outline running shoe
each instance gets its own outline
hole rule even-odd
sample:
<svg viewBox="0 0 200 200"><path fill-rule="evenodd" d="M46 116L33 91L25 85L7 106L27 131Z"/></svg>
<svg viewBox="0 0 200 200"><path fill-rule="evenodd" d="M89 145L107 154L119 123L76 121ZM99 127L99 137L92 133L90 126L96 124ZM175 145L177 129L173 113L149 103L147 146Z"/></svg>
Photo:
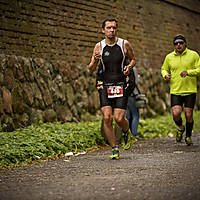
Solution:
<svg viewBox="0 0 200 200"><path fill-rule="evenodd" d="M184 130L185 132L185 128L183 125L182 128L177 130L176 139L177 142L181 142L183 136Z"/></svg>
<svg viewBox="0 0 200 200"><path fill-rule="evenodd" d="M112 148L112 156L111 154L110 159L119 159L120 158L119 154L119 150L117 146L116 146Z"/></svg>
<svg viewBox="0 0 200 200"><path fill-rule="evenodd" d="M185 137L185 141L188 146L193 145L191 138L192 137Z"/></svg>
<svg viewBox="0 0 200 200"><path fill-rule="evenodd" d="M128 150L131 146L129 139L130 130L126 131L128 132L122 132L122 143L124 150Z"/></svg>

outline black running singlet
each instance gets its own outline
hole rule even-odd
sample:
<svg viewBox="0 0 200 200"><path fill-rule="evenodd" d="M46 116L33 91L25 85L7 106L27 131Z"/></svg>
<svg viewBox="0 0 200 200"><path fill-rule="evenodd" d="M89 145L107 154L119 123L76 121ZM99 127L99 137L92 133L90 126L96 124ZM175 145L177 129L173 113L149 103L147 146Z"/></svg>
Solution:
<svg viewBox="0 0 200 200"><path fill-rule="evenodd" d="M105 39L100 42L101 49L102 55L100 66L99 66L97 74L97 78L98 80L102 80L105 83L112 83L125 82L126 78L124 74L123 75L123 70L125 58L124 52L123 48L124 40L120 38L118 38L117 42L112 46L110 46L105 43Z"/></svg>

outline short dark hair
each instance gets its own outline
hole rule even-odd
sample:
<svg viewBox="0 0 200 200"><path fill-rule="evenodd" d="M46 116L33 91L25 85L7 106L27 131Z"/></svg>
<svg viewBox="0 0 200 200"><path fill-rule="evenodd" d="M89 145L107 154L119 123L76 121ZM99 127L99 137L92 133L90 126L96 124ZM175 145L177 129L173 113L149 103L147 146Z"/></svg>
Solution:
<svg viewBox="0 0 200 200"><path fill-rule="evenodd" d="M105 19L102 24L102 27L104 30L106 22L110 21L108 22L114 22L112 21L116 22L117 25L117 20L114 18L107 18L109 19Z"/></svg>

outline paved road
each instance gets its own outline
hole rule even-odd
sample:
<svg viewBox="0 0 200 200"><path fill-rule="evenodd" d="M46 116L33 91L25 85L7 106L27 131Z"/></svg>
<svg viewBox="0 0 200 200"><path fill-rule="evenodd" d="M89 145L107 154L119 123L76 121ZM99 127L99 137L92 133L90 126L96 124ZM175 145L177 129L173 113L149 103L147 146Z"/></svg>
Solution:
<svg viewBox="0 0 200 200"><path fill-rule="evenodd" d="M193 139L194 145L189 147L182 143L177 145L174 138L169 138L155 139L147 141L141 141L133 144L130 150L126 151L120 148L121 156L120 160L109 160L110 148L106 148L95 151L69 159L66 158L26 167L9 172L0 172L0 199L3 200L93 200L117 200L121 199L128 200L166 200L193 200L200 199L200 132L193 135Z"/></svg>

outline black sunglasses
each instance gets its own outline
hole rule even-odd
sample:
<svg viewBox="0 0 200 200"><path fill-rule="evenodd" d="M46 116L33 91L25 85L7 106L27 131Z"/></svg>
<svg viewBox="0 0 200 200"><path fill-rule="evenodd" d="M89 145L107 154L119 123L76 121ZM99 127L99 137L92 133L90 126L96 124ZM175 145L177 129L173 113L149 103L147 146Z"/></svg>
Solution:
<svg viewBox="0 0 200 200"><path fill-rule="evenodd" d="M175 42L174 45L176 45L181 44L181 45L185 43L183 42Z"/></svg>

